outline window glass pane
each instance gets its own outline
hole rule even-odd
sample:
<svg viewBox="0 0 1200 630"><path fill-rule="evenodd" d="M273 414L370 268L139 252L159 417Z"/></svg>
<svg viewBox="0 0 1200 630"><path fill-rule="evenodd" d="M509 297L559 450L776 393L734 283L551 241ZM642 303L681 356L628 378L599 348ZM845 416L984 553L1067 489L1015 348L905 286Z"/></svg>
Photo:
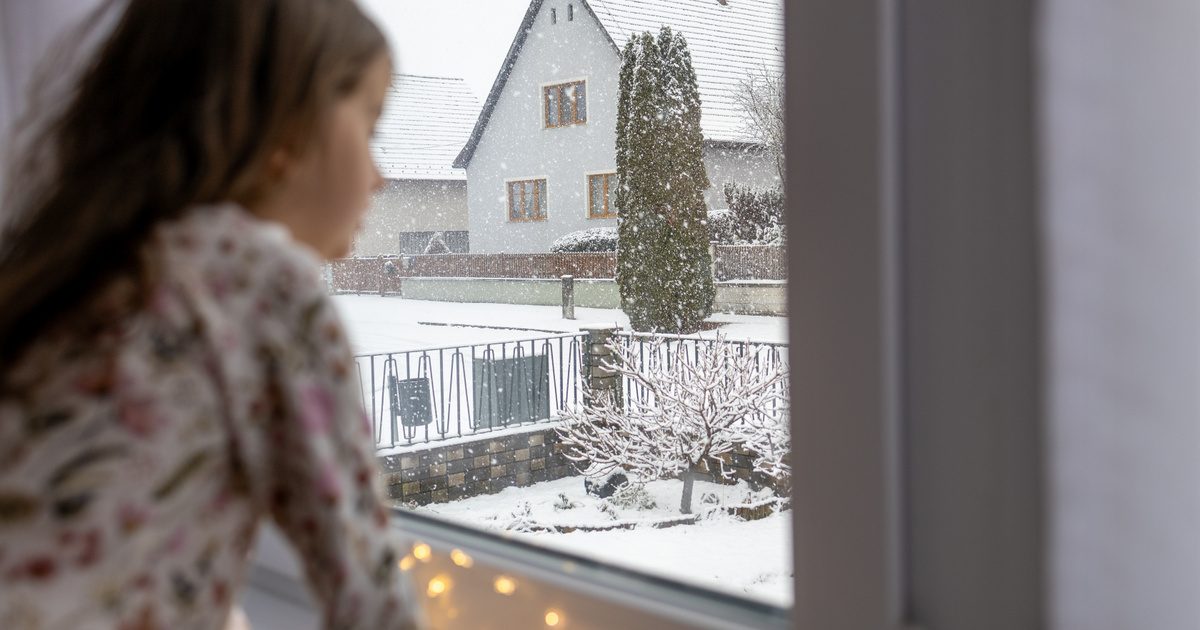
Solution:
<svg viewBox="0 0 1200 630"><path fill-rule="evenodd" d="M547 190L547 183L545 179L536 181L539 204L532 216L538 218L544 218L547 214L548 203Z"/></svg>
<svg viewBox="0 0 1200 630"><path fill-rule="evenodd" d="M745 378L775 378L786 369L786 232L779 219L782 201L773 143L780 131L755 125L756 114L776 108L781 93L782 0L597 1L573 23L569 0L536 4L526 0L469 0L456 4L411 0L360 0L391 35L404 71L393 83L375 147L389 186L375 198L354 258L335 263L335 270L363 265L360 295L337 295L355 339L363 403L372 422L395 505L647 572L784 605L790 604L786 454L785 398L761 399L714 448L718 456L698 463L665 459L652 470L640 445L622 444L628 456L605 471L568 459L634 416L603 419L604 407L586 388L594 366L624 348L636 353L630 372L603 380L630 410L671 415L676 431L650 431L662 454L707 439L695 419L648 395L638 377L696 396L677 360L717 372L725 400L749 400ZM685 106L677 94L654 93L628 121L650 138L687 132L703 139L701 155L686 159L643 146L632 148L645 168L622 196L628 208L617 208L616 145L621 86L610 40L622 51L631 38L649 31L655 38L664 24L685 38L701 98L698 129L663 122L656 112ZM471 255L427 259L415 253L400 275L447 280L415 300L422 282L397 282L407 294L380 297L373 256L395 254L403 233L406 250L422 249L439 233L453 252L466 247ZM703 210L664 215L671 230L653 225L685 163L702 163L711 187L689 193L705 199ZM634 299L622 303L615 248L663 252L637 274L658 278L661 292L633 286L643 304L667 304L642 312ZM534 304L561 275L575 275L576 319L563 319L562 304ZM617 328L594 339L579 330L590 322L614 322ZM538 10L516 48L517 27L532 6ZM658 313L693 313L697 316L649 324ZM462 41L451 58L435 52L444 41ZM744 342L730 353L714 338L719 334ZM723 192L726 183L741 187L732 209ZM626 224L649 226L616 234L616 215ZM602 478L620 468L626 488L612 497L621 478ZM653 64L675 64L681 56L653 58ZM709 240L718 241L716 263L708 257ZM680 338L651 334L650 328L679 332ZM555 212L550 211L549 181L555 181ZM681 109L665 120L695 120ZM692 492L684 514L684 486L689 478ZM755 358L754 364L739 364L741 353ZM654 243L633 239L648 232Z"/></svg>
<svg viewBox="0 0 1200 630"><path fill-rule="evenodd" d="M587 120L586 97L585 82L580 82L575 84L576 112L576 122L583 122Z"/></svg>
<svg viewBox="0 0 1200 630"><path fill-rule="evenodd" d="M588 176L589 205L588 210L590 216L598 216L601 211L600 205L601 201L600 197L601 179L599 176Z"/></svg>
<svg viewBox="0 0 1200 630"><path fill-rule="evenodd" d="M517 190L517 185L510 181L508 185L509 209L509 216L510 220L521 216L521 197Z"/></svg>
<svg viewBox="0 0 1200 630"><path fill-rule="evenodd" d="M547 101L545 107L547 126L553 127L559 125L559 89L551 87L545 89L544 93Z"/></svg>

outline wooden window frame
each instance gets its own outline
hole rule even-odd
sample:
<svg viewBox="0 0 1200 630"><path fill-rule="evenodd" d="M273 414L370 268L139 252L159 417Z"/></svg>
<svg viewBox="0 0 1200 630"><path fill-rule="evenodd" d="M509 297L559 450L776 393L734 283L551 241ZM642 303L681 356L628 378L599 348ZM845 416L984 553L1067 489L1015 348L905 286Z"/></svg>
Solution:
<svg viewBox="0 0 1200 630"><path fill-rule="evenodd" d="M505 180L506 215L509 223L525 223L546 221L548 217L548 177L525 177ZM525 190L523 184L532 184L533 196L532 203L536 213L532 217L524 215L520 217L514 216L514 201L513 186L521 183L521 207L525 207L524 198ZM538 191L538 182L544 183L545 198L541 198Z"/></svg>
<svg viewBox="0 0 1200 630"><path fill-rule="evenodd" d="M543 125L545 129L553 129L587 124L587 100L588 96L587 79L575 79L572 80L542 85L542 96L543 102L542 111ZM583 106L584 114L580 115L580 106L579 91L575 91L575 96L571 100L569 111L564 112L565 88L581 85L583 93ZM551 90L558 91L557 108L557 122L552 125L550 116ZM562 122L569 119L571 122ZM565 115L569 113L569 118Z"/></svg>
<svg viewBox="0 0 1200 630"><path fill-rule="evenodd" d="M589 220L596 219L618 219L618 213L614 207L609 192L616 193L610 190L611 182L615 181L617 175L616 171L600 171L585 174L586 215ZM602 178L604 189L602 196L603 206L602 214L594 214L592 204L593 178Z"/></svg>

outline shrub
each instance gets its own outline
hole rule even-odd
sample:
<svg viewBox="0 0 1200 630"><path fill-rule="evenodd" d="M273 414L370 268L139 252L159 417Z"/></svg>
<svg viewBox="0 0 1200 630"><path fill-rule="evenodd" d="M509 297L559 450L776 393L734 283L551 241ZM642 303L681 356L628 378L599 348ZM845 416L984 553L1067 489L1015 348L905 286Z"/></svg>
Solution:
<svg viewBox="0 0 1200 630"><path fill-rule="evenodd" d="M550 247L550 251L556 253L585 252L611 252L617 250L617 229L613 227L601 227L582 230L569 233L557 239Z"/></svg>

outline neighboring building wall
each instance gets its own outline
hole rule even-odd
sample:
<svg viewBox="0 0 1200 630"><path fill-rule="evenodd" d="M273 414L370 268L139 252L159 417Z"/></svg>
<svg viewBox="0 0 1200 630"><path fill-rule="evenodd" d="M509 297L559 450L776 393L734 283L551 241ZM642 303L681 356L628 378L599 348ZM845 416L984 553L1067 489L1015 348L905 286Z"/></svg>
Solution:
<svg viewBox="0 0 1200 630"><path fill-rule="evenodd" d="M551 0L543 4L468 168L471 251L478 253L546 253L555 239L570 232L593 227L615 227L616 220L587 218L587 174L615 171L615 153L618 82L621 59L591 15L577 6L574 21L566 21L566 2ZM706 146L704 160L712 186L704 195L709 209L726 207L722 187L728 181L763 187L779 183L773 160L756 150ZM586 78L588 122L580 126L545 129L543 118L542 86ZM547 178L547 219L535 222L509 222L505 180ZM558 7L559 23L550 25L549 10Z"/></svg>
<svg viewBox="0 0 1200 630"><path fill-rule="evenodd" d="M468 231L466 181L416 180L391 180L374 197L353 251L354 256L396 255L400 253L400 236L403 232Z"/></svg>
<svg viewBox="0 0 1200 630"><path fill-rule="evenodd" d="M728 207L722 190L727 182L761 188L769 188L779 185L780 181L774 160L760 149L752 148L732 148L721 146L706 146L704 154L704 163L711 185L704 195L709 209L723 209Z"/></svg>
<svg viewBox="0 0 1200 630"><path fill-rule="evenodd" d="M553 241L563 234L584 228L616 226L616 219L587 219L586 173L615 172L615 127L620 59L597 22L576 2L573 22L568 20L565 0L549 0L543 4L484 133L468 167L471 245L472 251L490 253L504 252L521 253L547 252ZM580 126L544 129L541 90L543 85L586 78L588 122ZM547 221L518 223L508 221L505 179L547 178ZM550 9L558 8L558 24L550 25Z"/></svg>

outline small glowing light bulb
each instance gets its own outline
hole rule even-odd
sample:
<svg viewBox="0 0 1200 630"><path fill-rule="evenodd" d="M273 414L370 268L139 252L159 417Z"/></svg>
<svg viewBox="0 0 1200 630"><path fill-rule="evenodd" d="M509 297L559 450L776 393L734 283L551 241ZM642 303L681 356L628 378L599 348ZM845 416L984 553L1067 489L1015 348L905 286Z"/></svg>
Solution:
<svg viewBox="0 0 1200 630"><path fill-rule="evenodd" d="M561 621L561 615L556 611L552 610L548 610L545 615L545 625L552 627L558 626Z"/></svg>
<svg viewBox="0 0 1200 630"><path fill-rule="evenodd" d="M458 549L451 550L450 557L452 562L458 566L465 568L470 568L473 564L473 559L466 553Z"/></svg>
<svg viewBox="0 0 1200 630"><path fill-rule="evenodd" d="M411 555L407 555L399 561L399 568L403 571L408 571L412 569L416 562L415 558Z"/></svg>
<svg viewBox="0 0 1200 630"><path fill-rule="evenodd" d="M448 590L449 586L448 580L440 576L432 579L430 581L427 588L427 594L431 597L436 597L442 594Z"/></svg>
<svg viewBox="0 0 1200 630"><path fill-rule="evenodd" d="M494 581L494 588L497 593L504 595L511 595L516 590L516 584L514 580L506 576L498 576Z"/></svg>
<svg viewBox="0 0 1200 630"><path fill-rule="evenodd" d="M418 543L414 545L412 554L418 561L427 562L431 556L431 549L429 545L424 543Z"/></svg>

